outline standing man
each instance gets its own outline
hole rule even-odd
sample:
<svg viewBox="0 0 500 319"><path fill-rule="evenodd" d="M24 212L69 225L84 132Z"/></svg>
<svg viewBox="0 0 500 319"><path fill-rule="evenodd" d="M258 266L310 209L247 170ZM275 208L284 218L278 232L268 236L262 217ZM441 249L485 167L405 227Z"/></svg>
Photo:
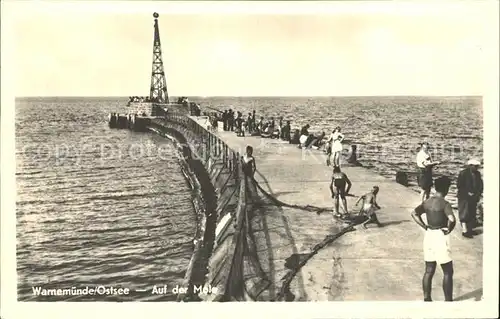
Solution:
<svg viewBox="0 0 500 319"><path fill-rule="evenodd" d="M252 115L252 126L251 130L253 131L257 131L256 122L256 112L257 111L253 110Z"/></svg>
<svg viewBox="0 0 500 319"><path fill-rule="evenodd" d="M224 131L228 131L228 114L227 110L224 110L223 114L222 115L223 125L223 129Z"/></svg>
<svg viewBox="0 0 500 319"><path fill-rule="evenodd" d="M477 205L483 192L483 183L481 175L478 169L480 165L479 161L475 159L470 159L467 164L468 167L461 171L458 176L457 185L458 190L457 192L458 204L459 218L462 228L462 236L468 238L473 238L472 228L475 226Z"/></svg>
<svg viewBox="0 0 500 319"><path fill-rule="evenodd" d="M421 198L422 202L429 198L431 189L433 185L432 170L434 166L440 164L440 162L432 162L431 157L428 151L429 144L425 142L426 143L421 143L421 148L417 155L416 160L417 165L419 169L419 185L422 190L421 193Z"/></svg>
<svg viewBox="0 0 500 319"><path fill-rule="evenodd" d="M285 125L283 126L282 131L282 139L286 141L290 142L291 138L291 125L290 121L287 121Z"/></svg>
<svg viewBox="0 0 500 319"><path fill-rule="evenodd" d="M439 263L443 271L443 289L445 297L445 301L453 301L453 264L450 249L450 237L449 235L455 226L456 220L450 203L444 199L448 192L451 182L449 178L444 176L436 179L435 184L436 194L419 205L415 209L412 213L412 217L417 224L425 230L423 246L424 251L425 271L422 281L424 301L432 301L431 295L432 279L435 272L437 263ZM427 225L422 221L421 214L426 214Z"/></svg>
<svg viewBox="0 0 500 319"><path fill-rule="evenodd" d="M252 113L248 113L247 122L246 120L247 125L247 129L250 135L253 133L253 125L254 127L252 120Z"/></svg>
<svg viewBox="0 0 500 319"><path fill-rule="evenodd" d="M235 120L234 113L232 109L229 109L228 114L228 131L234 131L234 124Z"/></svg>

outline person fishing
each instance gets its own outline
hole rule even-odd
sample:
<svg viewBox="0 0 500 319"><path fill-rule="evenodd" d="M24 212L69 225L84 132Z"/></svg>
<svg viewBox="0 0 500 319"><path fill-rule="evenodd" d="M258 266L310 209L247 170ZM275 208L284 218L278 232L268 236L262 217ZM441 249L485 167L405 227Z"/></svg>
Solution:
<svg viewBox="0 0 500 319"><path fill-rule="evenodd" d="M352 184L351 182L345 173L341 172L340 167L334 167L331 181L330 186L331 195L334 200L334 217L345 218L349 216L347 207L347 203L346 196L349 192L351 188ZM342 201L343 209L344 213L342 216L339 212L339 196Z"/></svg>
<svg viewBox="0 0 500 319"><path fill-rule="evenodd" d="M242 158L242 169L245 176L251 177L253 180L256 169L256 166L255 159L253 156L253 147L249 145L246 148L246 152Z"/></svg>

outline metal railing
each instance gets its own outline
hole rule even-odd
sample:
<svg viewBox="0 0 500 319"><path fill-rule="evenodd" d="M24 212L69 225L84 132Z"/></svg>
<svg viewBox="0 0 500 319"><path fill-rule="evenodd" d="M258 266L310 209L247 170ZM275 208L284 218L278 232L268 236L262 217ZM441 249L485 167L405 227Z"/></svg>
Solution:
<svg viewBox="0 0 500 319"><path fill-rule="evenodd" d="M225 210L233 195L240 196L246 193L235 190L229 198L225 198L225 194L227 190L231 178L235 182L232 186L233 191L235 186L239 189L244 186L242 182L243 172L241 168L241 157L240 153L230 148L226 143L213 133L209 131L194 120L184 114L174 113L167 113L161 121L167 121L169 126L174 126L183 130L186 135L186 139L190 141L189 146L194 153L193 156L202 161L208 172L211 177L212 184L216 189L217 194L221 202L218 211L218 221L226 214ZM247 200L239 197L239 205ZM220 177L225 175L225 178Z"/></svg>

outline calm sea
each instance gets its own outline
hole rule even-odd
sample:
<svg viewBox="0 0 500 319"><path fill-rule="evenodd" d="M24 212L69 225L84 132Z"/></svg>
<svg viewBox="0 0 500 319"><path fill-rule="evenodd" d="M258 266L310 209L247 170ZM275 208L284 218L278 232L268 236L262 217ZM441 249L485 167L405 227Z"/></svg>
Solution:
<svg viewBox="0 0 500 319"><path fill-rule="evenodd" d="M33 296L33 287L58 288L108 286L147 289L153 286L181 284L192 252L192 243L196 221L192 206L190 189L182 174L175 150L170 142L155 135L108 129L107 116L110 112L126 113L127 98L21 98L16 101L17 212L17 250L18 296L19 300L56 300L51 298ZM312 132L329 131L339 125L349 141L357 144L361 162L384 175L394 175L398 169L413 170L418 141L431 142L434 158L444 162L435 172L455 177L468 158L474 156L482 159L483 150L482 101L477 97L451 98L406 97L284 98L203 98L191 97L203 107L222 109L230 108L247 113L253 110L266 117L282 116L298 127L310 122ZM96 300L174 300L173 296L152 296L148 293L135 293L124 297L101 296ZM64 297L57 300L92 300L92 297Z"/></svg>

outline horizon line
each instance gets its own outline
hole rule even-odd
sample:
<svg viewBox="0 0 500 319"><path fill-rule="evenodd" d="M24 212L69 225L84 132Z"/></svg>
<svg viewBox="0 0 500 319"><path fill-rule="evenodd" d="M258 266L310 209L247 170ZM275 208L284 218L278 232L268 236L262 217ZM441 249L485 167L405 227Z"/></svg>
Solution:
<svg viewBox="0 0 500 319"><path fill-rule="evenodd" d="M328 97L398 97L483 97L483 95L474 94L470 95L410 95L397 94L393 95L209 95L172 95L168 97L188 97L211 98L239 98L237 97L260 98L262 97L267 98L286 98L290 97L305 98ZM147 97L148 96L134 95L114 95L104 96L94 95L49 95L45 96L35 95L27 95L25 96L16 96L15 99L22 98L127 98L131 96Z"/></svg>

